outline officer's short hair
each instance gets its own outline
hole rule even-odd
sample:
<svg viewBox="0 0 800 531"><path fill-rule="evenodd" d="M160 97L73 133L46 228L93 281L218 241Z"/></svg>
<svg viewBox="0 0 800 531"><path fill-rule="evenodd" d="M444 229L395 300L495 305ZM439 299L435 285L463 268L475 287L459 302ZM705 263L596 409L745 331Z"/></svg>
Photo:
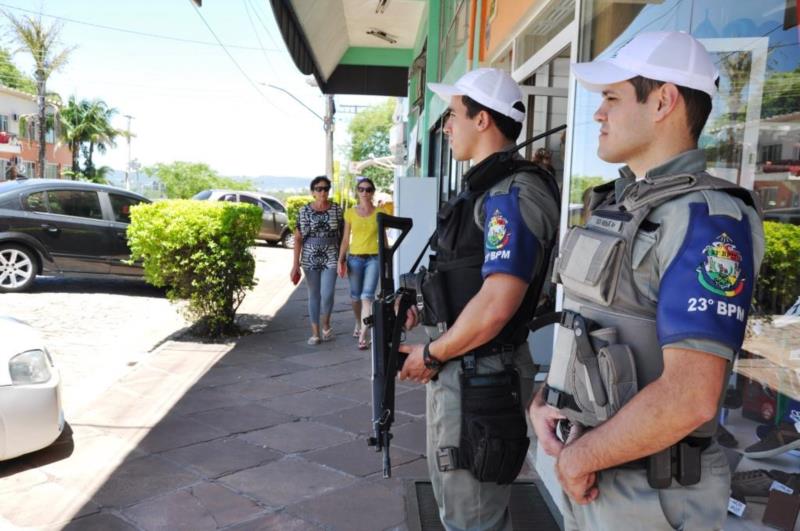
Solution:
<svg viewBox="0 0 800 531"><path fill-rule="evenodd" d="M675 85L685 102L688 126L695 142L699 139L702 130L710 114L712 107L712 101L710 96L706 92L678 85ZM664 82L640 76L638 76L629 80L634 87L638 103L646 102L651 92L664 84ZM718 78L715 84L719 84Z"/></svg>
<svg viewBox="0 0 800 531"><path fill-rule="evenodd" d="M461 95L462 102L467 109L467 117L472 118L482 111L486 111L492 118L497 127L506 138L513 142L518 138L522 127L522 123L515 120L483 105L465 95ZM521 102L517 102L512 106L516 109L524 113L526 109Z"/></svg>

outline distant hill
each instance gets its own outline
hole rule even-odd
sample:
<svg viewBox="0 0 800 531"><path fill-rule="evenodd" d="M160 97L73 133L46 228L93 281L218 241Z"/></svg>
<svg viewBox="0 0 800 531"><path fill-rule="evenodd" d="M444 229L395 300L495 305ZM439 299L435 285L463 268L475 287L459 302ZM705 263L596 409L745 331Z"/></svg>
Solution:
<svg viewBox="0 0 800 531"><path fill-rule="evenodd" d="M236 179L250 180L257 189L265 192L276 191L300 191L307 190L312 178L297 177L261 176L257 177L232 177Z"/></svg>

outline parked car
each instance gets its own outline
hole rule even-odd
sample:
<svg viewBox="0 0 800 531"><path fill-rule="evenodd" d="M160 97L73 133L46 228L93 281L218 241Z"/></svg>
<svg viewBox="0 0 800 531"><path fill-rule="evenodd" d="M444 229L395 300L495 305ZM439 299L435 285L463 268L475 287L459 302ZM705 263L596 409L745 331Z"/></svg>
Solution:
<svg viewBox="0 0 800 531"><path fill-rule="evenodd" d="M225 190L215 189L213 190L205 190L192 197L197 200L220 201L227 201L251 204L263 209L262 226L257 237L271 244L279 243L286 248L292 248L294 244L294 236L289 227L286 207L276 198L259 192Z"/></svg>
<svg viewBox="0 0 800 531"><path fill-rule="evenodd" d="M61 401L61 383L60 376L39 334L30 326L13 318L0 316L0 367L0 460L9 459L47 447L59 437L64 429L65 422Z"/></svg>
<svg viewBox="0 0 800 531"><path fill-rule="evenodd" d="M775 208L764 210L764 220L769 221L773 221L793 224L796 225L800 225L800 207L786 207L782 208Z"/></svg>
<svg viewBox="0 0 800 531"><path fill-rule="evenodd" d="M130 220L130 208L136 204L151 202L143 196L113 187L84 182L61 180L32 179L0 183L0 292L22 291L30 286L37 275L94 276L129 278L144 276L140 265L126 263L130 256L126 233Z"/></svg>

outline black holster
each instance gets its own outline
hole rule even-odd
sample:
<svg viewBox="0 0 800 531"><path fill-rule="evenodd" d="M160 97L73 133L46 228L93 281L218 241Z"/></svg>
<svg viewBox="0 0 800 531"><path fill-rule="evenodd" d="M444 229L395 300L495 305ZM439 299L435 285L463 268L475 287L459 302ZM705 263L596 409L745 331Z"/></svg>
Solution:
<svg viewBox="0 0 800 531"><path fill-rule="evenodd" d="M529 443L526 423L520 397L520 383L518 371L509 365L501 372L486 374L463 373L460 378L461 389L462 421L459 454L459 468L469 469L478 481L509 484L517 477L524 463Z"/></svg>

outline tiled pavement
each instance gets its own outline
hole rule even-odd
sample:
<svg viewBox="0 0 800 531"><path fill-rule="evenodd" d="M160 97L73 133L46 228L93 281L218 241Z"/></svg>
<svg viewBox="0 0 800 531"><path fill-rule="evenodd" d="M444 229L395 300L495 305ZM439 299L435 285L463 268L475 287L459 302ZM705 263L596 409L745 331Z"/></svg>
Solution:
<svg viewBox="0 0 800 531"><path fill-rule="evenodd" d="M339 282L334 320L338 338L318 346L308 346L305 288L301 285L271 317L265 308L276 304L269 293L248 297L250 318L261 319L263 331L242 337L233 344L165 343L92 406L71 420L75 434L70 457L48 463L48 458L28 460L17 469L0 470L0 524L0 528L91 530L319 530L360 530L407 529L404 479L428 477L424 457L424 388L398 384L397 413L392 451L393 478L383 479L381 456L366 446L371 414L370 352L358 350L347 332L353 329L344 282Z"/></svg>

